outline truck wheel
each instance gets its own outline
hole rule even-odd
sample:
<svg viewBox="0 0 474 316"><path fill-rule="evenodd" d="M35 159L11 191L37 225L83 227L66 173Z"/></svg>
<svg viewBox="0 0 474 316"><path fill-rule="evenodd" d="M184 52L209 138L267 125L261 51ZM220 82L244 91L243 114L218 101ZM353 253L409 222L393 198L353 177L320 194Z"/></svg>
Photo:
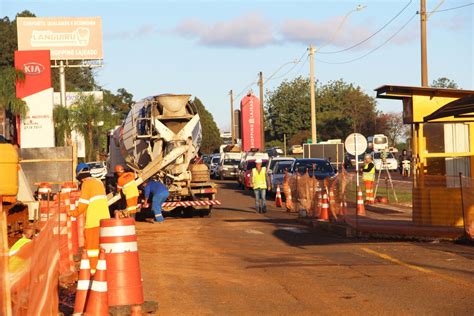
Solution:
<svg viewBox="0 0 474 316"><path fill-rule="evenodd" d="M201 218L206 217L210 217L212 213L211 214L212 209L208 209L210 210L199 210L199 215Z"/></svg>

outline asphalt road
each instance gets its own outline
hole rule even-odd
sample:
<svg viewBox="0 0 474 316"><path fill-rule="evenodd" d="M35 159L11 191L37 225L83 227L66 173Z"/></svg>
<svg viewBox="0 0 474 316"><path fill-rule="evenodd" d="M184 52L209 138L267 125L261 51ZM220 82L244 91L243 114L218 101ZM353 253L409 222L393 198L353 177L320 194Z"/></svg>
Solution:
<svg viewBox="0 0 474 316"><path fill-rule="evenodd" d="M145 299L159 301L159 315L332 315L346 313L355 315L474 315L474 247L444 243L393 242L347 239L312 230L296 221L295 216L275 208L272 201L266 215L255 214L251 193L238 190L234 181L219 182L218 198L222 201L222 205L214 209L212 218L167 218L164 224L137 223L140 256Z"/></svg>

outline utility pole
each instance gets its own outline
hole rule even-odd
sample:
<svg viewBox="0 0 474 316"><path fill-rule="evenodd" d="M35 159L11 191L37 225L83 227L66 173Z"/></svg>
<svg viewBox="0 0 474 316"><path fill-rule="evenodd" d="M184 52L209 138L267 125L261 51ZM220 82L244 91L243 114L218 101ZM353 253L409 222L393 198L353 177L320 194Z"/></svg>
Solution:
<svg viewBox="0 0 474 316"><path fill-rule="evenodd" d="M315 95L315 91L314 68L314 48L311 44L309 47L310 65L310 93L311 115L311 127L312 143L315 144L317 143L317 136L316 115Z"/></svg>
<svg viewBox="0 0 474 316"><path fill-rule="evenodd" d="M261 144L261 151L265 151L265 137L264 130L265 132L264 123L264 102L263 83L263 72L259 72L259 80L260 100L260 122Z"/></svg>
<svg viewBox="0 0 474 316"><path fill-rule="evenodd" d="M420 8L421 40L421 80L423 88L428 86L428 76L427 53L426 30L427 15L426 14L426 0L420 0Z"/></svg>
<svg viewBox="0 0 474 316"><path fill-rule="evenodd" d="M232 145L236 144L235 143L235 139L234 122L234 117L233 100L233 90L230 90L229 95L230 95L230 99L231 117L231 135Z"/></svg>
<svg viewBox="0 0 474 316"><path fill-rule="evenodd" d="M62 61L61 59L59 68L60 82L60 102L61 106L66 106L66 89L65 72L65 68L63 60Z"/></svg>

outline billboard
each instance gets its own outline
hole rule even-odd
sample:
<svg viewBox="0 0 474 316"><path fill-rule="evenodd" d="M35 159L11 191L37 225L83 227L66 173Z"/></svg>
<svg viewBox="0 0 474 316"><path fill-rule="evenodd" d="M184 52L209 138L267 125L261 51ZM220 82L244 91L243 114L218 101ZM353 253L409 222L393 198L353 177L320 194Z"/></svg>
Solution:
<svg viewBox="0 0 474 316"><path fill-rule="evenodd" d="M33 50L31 51L15 51L15 68L25 73L25 80L21 82L19 81L16 82L16 98L23 98L51 87L51 77L50 56L50 52L47 50Z"/></svg>
<svg viewBox="0 0 474 316"><path fill-rule="evenodd" d="M17 17L17 26L18 50L22 51L29 50L51 50L51 60L74 60L103 59L102 44L102 22L100 17L56 17L52 18L36 17Z"/></svg>
<svg viewBox="0 0 474 316"><path fill-rule="evenodd" d="M87 96L89 95L93 95L95 100L99 101L103 101L103 91L90 91L88 92L66 92L66 108L72 105L78 100L81 95ZM74 130L71 133L72 141L76 143L77 149L77 157L81 158L85 158L86 154L85 144L85 140L83 135ZM60 104L60 93L55 91L54 96L54 104L56 105Z"/></svg>
<svg viewBox="0 0 474 316"><path fill-rule="evenodd" d="M252 94L247 94L241 101L241 132L243 151L248 151L257 148L263 151L260 129L260 119L261 115L260 110L260 102L258 98Z"/></svg>

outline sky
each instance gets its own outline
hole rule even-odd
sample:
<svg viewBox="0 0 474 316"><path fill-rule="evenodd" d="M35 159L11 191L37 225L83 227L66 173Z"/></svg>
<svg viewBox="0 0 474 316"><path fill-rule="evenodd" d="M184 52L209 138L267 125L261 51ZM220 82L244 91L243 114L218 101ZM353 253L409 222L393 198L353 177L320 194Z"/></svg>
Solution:
<svg viewBox="0 0 474 316"><path fill-rule="evenodd" d="M93 1L47 0L42 1L0 0L0 17L9 16L12 20L19 11L28 10L41 17L65 16L101 16L103 26L103 67L97 70L98 83L105 88L114 91L123 87L133 94L135 100L162 93L188 93L198 97L212 114L221 130L230 130L230 89L234 91L235 98L234 107L238 108L241 97L251 88L258 96L257 75L262 70L265 79L274 74L273 78L264 84L265 90L273 90L284 80L290 80L300 75L309 76L308 46L312 44L316 48L315 61L315 78L323 83L340 79L358 85L368 94L375 97L374 88L387 84L421 86L420 63L420 16L416 14L420 7L419 0L377 1L352 1L348 0L318 1L271 1L267 0L253 1L163 1L153 0L119 1L97 0ZM427 12L439 9L428 17L428 75L430 83L441 76L454 80L462 89L474 90L473 56L474 50L474 5L452 10L447 10L470 3L473 0L427 0ZM378 100L378 110L387 112L403 110L400 101ZM345 50L362 41L361 45ZM383 30L377 31L392 20Z"/></svg>

